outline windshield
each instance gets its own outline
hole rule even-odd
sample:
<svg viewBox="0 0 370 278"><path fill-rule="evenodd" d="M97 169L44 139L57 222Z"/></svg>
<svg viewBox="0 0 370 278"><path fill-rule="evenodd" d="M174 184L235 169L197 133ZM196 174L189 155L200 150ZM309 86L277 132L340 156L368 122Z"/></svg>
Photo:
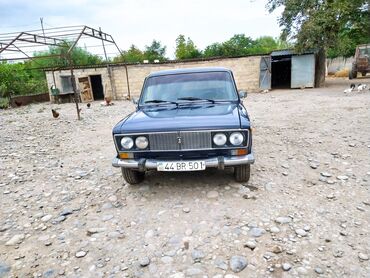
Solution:
<svg viewBox="0 0 370 278"><path fill-rule="evenodd" d="M366 48L361 48L359 49L360 53L360 57L364 57L365 55L370 56L370 47L364 47Z"/></svg>
<svg viewBox="0 0 370 278"><path fill-rule="evenodd" d="M142 94L140 104L157 103L167 103L185 101L199 101L203 100L216 101L237 101L237 94L231 75L227 72L204 72L202 73L194 73L176 74L150 77L146 80Z"/></svg>

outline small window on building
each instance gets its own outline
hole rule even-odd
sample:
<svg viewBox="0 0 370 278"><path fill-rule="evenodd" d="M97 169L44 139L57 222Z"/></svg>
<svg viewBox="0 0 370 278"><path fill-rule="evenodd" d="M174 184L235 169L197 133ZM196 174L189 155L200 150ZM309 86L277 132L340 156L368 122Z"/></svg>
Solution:
<svg viewBox="0 0 370 278"><path fill-rule="evenodd" d="M61 84L63 93L73 93L73 89L71 80L71 76L61 76Z"/></svg>

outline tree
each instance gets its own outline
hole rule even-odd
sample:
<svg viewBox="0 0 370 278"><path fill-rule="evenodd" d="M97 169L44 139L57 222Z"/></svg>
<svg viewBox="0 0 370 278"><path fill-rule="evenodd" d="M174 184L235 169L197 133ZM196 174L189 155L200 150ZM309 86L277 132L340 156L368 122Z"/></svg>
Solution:
<svg viewBox="0 0 370 278"><path fill-rule="evenodd" d="M279 42L272 37L270 36L263 36L261 37L260 37L255 40L253 45L249 52L251 53L249 54L264 54L272 52L274 50L280 49L279 48Z"/></svg>
<svg viewBox="0 0 370 278"><path fill-rule="evenodd" d="M176 49L175 53L176 55L176 59L188 59L197 58L201 57L202 53L197 48L192 40L188 37L187 40L186 40L184 35L179 35L176 40Z"/></svg>
<svg viewBox="0 0 370 278"><path fill-rule="evenodd" d="M206 47L203 53L203 56L208 58L211 57L220 57L225 56L224 53L224 49L222 44L220 43L214 43Z"/></svg>
<svg viewBox="0 0 370 278"><path fill-rule="evenodd" d="M39 78L39 75L34 75L34 70L30 70L27 68L27 64L21 63L10 64L8 63L0 63L0 98L10 98L11 95L23 95L28 94L43 93L47 91L46 81L44 77Z"/></svg>
<svg viewBox="0 0 370 278"><path fill-rule="evenodd" d="M254 40L249 37L247 37L243 34L236 34L228 40L222 43L214 43L206 47L203 53L204 57L231 57L258 54L265 54L269 53L274 50L290 48L292 46L290 44L280 39L276 39L269 36L265 36L258 38Z"/></svg>
<svg viewBox="0 0 370 278"><path fill-rule="evenodd" d="M153 40L150 46L145 46L144 57L144 59L148 60L151 62L153 62L155 60L164 61L168 59L165 56L166 50L166 46L162 46L160 42L155 40Z"/></svg>
<svg viewBox="0 0 370 278"><path fill-rule="evenodd" d="M50 46L48 50L45 51L35 52L33 56L36 57L52 55L61 55L61 57L43 58L39 58L34 60L29 63L32 67L60 67L69 66L68 62L65 57L66 57L67 52L72 45L72 42L66 42L58 46ZM86 50L80 47L75 47L71 52L71 58L73 65L92 65L101 64L103 61L101 57L90 53Z"/></svg>
<svg viewBox="0 0 370 278"><path fill-rule="evenodd" d="M350 56L354 54L355 45L369 42L370 34L370 22L369 5L368 0L324 0L320 1L316 0L269 0L267 6L270 12L281 6L285 8L279 21L280 26L283 27L282 38L295 41L297 51L302 51L314 48L337 55Z"/></svg>
<svg viewBox="0 0 370 278"><path fill-rule="evenodd" d="M232 57L233 56L241 56L250 54L250 50L253 46L254 45L254 41L249 37L247 37L243 34L236 34L227 41L223 43L223 48L224 56Z"/></svg>
<svg viewBox="0 0 370 278"><path fill-rule="evenodd" d="M131 45L129 49L125 51L123 51L121 55L118 56L113 59L114 62L135 63L141 63L144 59L144 53L134 45Z"/></svg>

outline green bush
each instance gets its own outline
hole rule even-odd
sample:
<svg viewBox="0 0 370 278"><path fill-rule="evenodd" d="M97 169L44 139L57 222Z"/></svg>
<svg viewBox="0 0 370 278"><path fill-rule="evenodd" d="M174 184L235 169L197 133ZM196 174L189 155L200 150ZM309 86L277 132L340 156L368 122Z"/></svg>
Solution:
<svg viewBox="0 0 370 278"><path fill-rule="evenodd" d="M9 107L9 100L8 98L4 98L0 97L0 109L5 109Z"/></svg>
<svg viewBox="0 0 370 278"><path fill-rule="evenodd" d="M4 63L0 63L0 97L8 98L13 95L25 95L32 94L43 93L47 91L47 86L46 81L44 75L39 73L34 70L30 70L27 68L27 64L19 63L12 64Z"/></svg>

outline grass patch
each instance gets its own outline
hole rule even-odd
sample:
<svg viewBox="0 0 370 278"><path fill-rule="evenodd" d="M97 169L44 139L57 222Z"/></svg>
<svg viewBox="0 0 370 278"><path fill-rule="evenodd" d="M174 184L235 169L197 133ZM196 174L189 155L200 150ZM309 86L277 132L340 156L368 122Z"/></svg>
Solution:
<svg viewBox="0 0 370 278"><path fill-rule="evenodd" d="M0 96L0 109L5 109L9 107L9 99L7 98L1 98Z"/></svg>

